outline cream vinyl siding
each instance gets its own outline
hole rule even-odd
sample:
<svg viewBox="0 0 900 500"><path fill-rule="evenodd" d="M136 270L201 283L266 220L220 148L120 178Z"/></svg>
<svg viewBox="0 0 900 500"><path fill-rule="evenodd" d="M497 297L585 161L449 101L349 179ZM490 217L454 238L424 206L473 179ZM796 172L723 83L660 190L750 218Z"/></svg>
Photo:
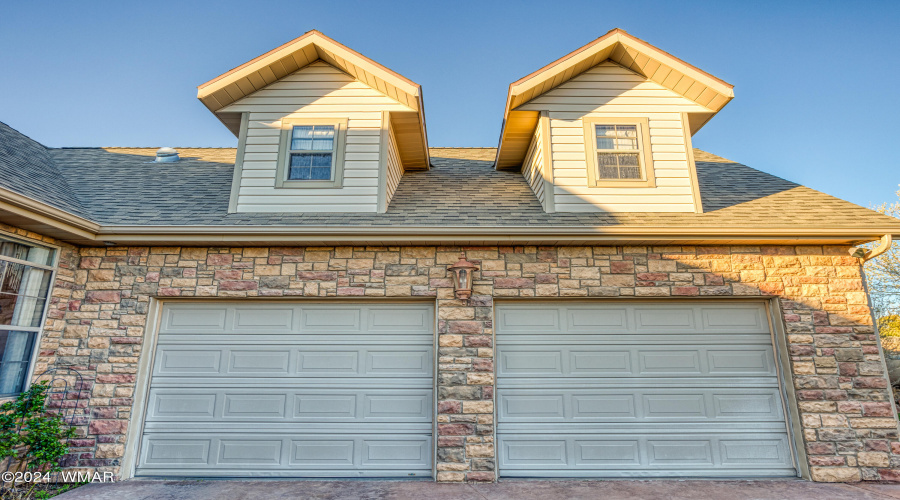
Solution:
<svg viewBox="0 0 900 500"><path fill-rule="evenodd" d="M414 111L326 63L318 62L307 66L224 108L221 112L250 113L236 206L236 212L377 212L377 206L382 111ZM288 118L299 124L304 117L316 119L331 118L344 118L348 120L344 158L343 187L336 188L275 187L275 177L279 153L279 137L282 119Z"/></svg>
<svg viewBox="0 0 900 500"><path fill-rule="evenodd" d="M523 167L523 174L541 204L546 210L546 206L544 194L544 180L542 174L542 169L544 154L542 145L543 143L541 122L538 121Z"/></svg>
<svg viewBox="0 0 900 500"><path fill-rule="evenodd" d="M386 189L386 203L389 205L403 174L403 170L399 156L396 141L392 127L389 125L385 128L388 134L387 163L386 180L387 184Z"/></svg>
<svg viewBox="0 0 900 500"><path fill-rule="evenodd" d="M695 210L691 184L690 161L684 139L685 133L682 113L711 111L615 63L606 62L599 65L572 80L521 106L516 110L549 111L551 133L555 210L563 212L691 212ZM656 187L588 187L586 155L594 153L591 144L585 144L583 121L584 117L645 118L649 120L649 132Z"/></svg>

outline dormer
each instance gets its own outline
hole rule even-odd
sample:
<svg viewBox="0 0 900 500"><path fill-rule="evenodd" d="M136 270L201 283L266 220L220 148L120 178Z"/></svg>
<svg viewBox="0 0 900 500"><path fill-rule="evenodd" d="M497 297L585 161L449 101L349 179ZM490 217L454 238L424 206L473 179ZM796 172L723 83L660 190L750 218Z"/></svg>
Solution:
<svg viewBox="0 0 900 500"><path fill-rule="evenodd" d="M310 32L252 60L198 87L198 98L239 138L229 212L385 212L403 172L429 169L429 161L421 86L316 31Z"/></svg>
<svg viewBox="0 0 900 500"><path fill-rule="evenodd" d="M510 85L495 169L522 171L546 212L702 212L690 138L733 98L732 86L619 29L613 31Z"/></svg>

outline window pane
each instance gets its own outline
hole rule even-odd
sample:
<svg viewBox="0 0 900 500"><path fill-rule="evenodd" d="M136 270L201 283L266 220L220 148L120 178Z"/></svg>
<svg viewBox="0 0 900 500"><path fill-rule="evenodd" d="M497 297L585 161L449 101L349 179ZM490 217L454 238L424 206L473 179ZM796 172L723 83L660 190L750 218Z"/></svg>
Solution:
<svg viewBox="0 0 900 500"><path fill-rule="evenodd" d="M618 179L618 171L617 167L604 167L602 166L598 168L598 179Z"/></svg>
<svg viewBox="0 0 900 500"><path fill-rule="evenodd" d="M618 171L616 159L616 155L614 154L602 153L604 154L598 154L598 179L618 179Z"/></svg>
<svg viewBox="0 0 900 500"><path fill-rule="evenodd" d="M332 157L331 153L318 153L311 155L313 169L311 169L310 179L323 180L331 180L331 171Z"/></svg>
<svg viewBox="0 0 900 500"><path fill-rule="evenodd" d="M598 166L598 179L641 179L642 177L639 161L639 155L632 153L600 153L597 160Z"/></svg>
<svg viewBox="0 0 900 500"><path fill-rule="evenodd" d="M314 127L314 132L313 136L318 139L321 138L334 138L334 126L330 125L319 125Z"/></svg>
<svg viewBox="0 0 900 500"><path fill-rule="evenodd" d="M637 135L637 125L596 125L597 145L597 150L638 150Z"/></svg>
<svg viewBox="0 0 900 500"><path fill-rule="evenodd" d="M292 137L294 139L311 139L313 136L313 126L293 126Z"/></svg>
<svg viewBox="0 0 900 500"><path fill-rule="evenodd" d="M617 154L618 162L620 166L638 167L639 165L638 154Z"/></svg>
<svg viewBox="0 0 900 500"><path fill-rule="evenodd" d="M290 156L290 167L293 168L303 167L307 167L311 166L311 155L307 154L299 153L292 153Z"/></svg>
<svg viewBox="0 0 900 500"><path fill-rule="evenodd" d="M332 153L292 153L288 176L288 180L331 180L331 173Z"/></svg>
<svg viewBox="0 0 900 500"><path fill-rule="evenodd" d="M309 180L331 180L331 171L330 167L315 167L311 169Z"/></svg>
<svg viewBox="0 0 900 500"><path fill-rule="evenodd" d="M19 264L4 262L0 261L0 273L3 277L0 281L0 293L20 294L35 297L46 297L49 291L50 280L52 273L51 271L31 267ZM5 268L5 275L3 270Z"/></svg>
<svg viewBox="0 0 900 500"><path fill-rule="evenodd" d="M331 151L333 148L333 139L328 138L324 139L320 139L316 138L318 139L313 140L311 149L319 151Z"/></svg>
<svg viewBox="0 0 900 500"><path fill-rule="evenodd" d="M598 155L598 165L603 166L617 166L616 155L614 154L603 153Z"/></svg>
<svg viewBox="0 0 900 500"><path fill-rule="evenodd" d="M22 391L29 362L31 358L35 336L35 332L24 332L5 330L0 330L0 394L14 394Z"/></svg>
<svg viewBox="0 0 900 500"><path fill-rule="evenodd" d="M6 256L22 260L27 260L29 247L25 245L14 242L6 241L2 241L0 244L0 255Z"/></svg>
<svg viewBox="0 0 900 500"><path fill-rule="evenodd" d="M46 299L21 295L7 294L0 293L0 325L31 327L37 327L41 326L41 319Z"/></svg>
<svg viewBox="0 0 900 500"><path fill-rule="evenodd" d="M637 138L637 134L636 125L618 125L617 128L617 137Z"/></svg>
<svg viewBox="0 0 900 500"><path fill-rule="evenodd" d="M615 149L615 139L611 138L603 137L597 137L597 150L611 150Z"/></svg>
<svg viewBox="0 0 900 500"><path fill-rule="evenodd" d="M326 167L331 168L331 163L332 157L331 153L314 153L308 155L311 160L311 165L314 167Z"/></svg>
<svg viewBox="0 0 900 500"><path fill-rule="evenodd" d="M23 264L14 263L0 260L0 293L10 293L14 294L19 293L19 289L27 266Z"/></svg>
<svg viewBox="0 0 900 500"><path fill-rule="evenodd" d="M620 167L619 172L620 178L625 179L641 179L641 173L639 167Z"/></svg>
<svg viewBox="0 0 900 500"><path fill-rule="evenodd" d="M295 126L292 131L291 150L307 150L312 149L313 139L312 141L313 133L313 126Z"/></svg>
<svg viewBox="0 0 900 500"><path fill-rule="evenodd" d="M51 265L55 250L49 248L38 246L27 245L17 242L0 239L0 256L5 256L36 263L40 265Z"/></svg>
<svg viewBox="0 0 900 500"><path fill-rule="evenodd" d="M291 141L291 150L330 151L333 149L333 143L335 132L335 127L331 125L319 125L317 126L297 126L293 127Z"/></svg>
<svg viewBox="0 0 900 500"><path fill-rule="evenodd" d="M599 137L615 137L615 125L596 125L596 135Z"/></svg>

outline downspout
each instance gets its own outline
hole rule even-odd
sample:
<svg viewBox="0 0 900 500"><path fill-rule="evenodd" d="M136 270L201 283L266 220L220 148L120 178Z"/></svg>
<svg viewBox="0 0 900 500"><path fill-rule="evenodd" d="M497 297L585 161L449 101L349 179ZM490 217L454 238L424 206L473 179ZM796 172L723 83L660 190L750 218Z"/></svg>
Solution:
<svg viewBox="0 0 900 500"><path fill-rule="evenodd" d="M879 240L879 244L874 248L869 250L859 247L851 249L849 253L851 257L856 257L862 259L862 264L885 253L892 245L892 234L886 234Z"/></svg>

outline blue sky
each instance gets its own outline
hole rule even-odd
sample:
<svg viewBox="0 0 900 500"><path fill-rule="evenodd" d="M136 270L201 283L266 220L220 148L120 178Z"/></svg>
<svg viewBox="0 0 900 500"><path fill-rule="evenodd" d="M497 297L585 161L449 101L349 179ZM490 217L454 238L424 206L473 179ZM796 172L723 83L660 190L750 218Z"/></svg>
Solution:
<svg viewBox="0 0 900 500"><path fill-rule="evenodd" d="M237 140L196 100L196 86L314 28L422 85L431 146L496 146L508 84L617 26L735 85L735 99L694 137L694 146L866 206L896 200L900 171L895 150L900 141L900 2L763 1L745 2L529 2L387 2L233 1L181 2L9 2L0 21L0 120L50 146L234 146Z"/></svg>

